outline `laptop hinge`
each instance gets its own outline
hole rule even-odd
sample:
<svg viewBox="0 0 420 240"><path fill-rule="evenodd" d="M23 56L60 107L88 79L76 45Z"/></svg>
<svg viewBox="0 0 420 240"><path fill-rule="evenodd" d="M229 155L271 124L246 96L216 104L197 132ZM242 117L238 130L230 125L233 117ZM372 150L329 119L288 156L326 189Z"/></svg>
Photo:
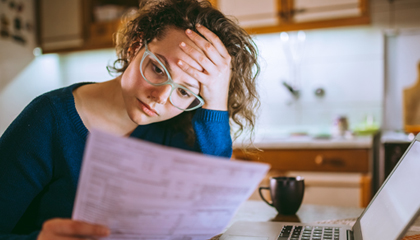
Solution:
<svg viewBox="0 0 420 240"><path fill-rule="evenodd" d="M347 240L354 240L353 231L349 230L347 230Z"/></svg>

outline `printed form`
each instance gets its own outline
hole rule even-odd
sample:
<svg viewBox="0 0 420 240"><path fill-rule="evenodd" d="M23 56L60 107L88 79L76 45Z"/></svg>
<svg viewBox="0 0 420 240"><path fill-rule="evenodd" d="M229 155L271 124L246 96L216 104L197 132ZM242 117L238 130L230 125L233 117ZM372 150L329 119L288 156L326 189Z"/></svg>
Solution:
<svg viewBox="0 0 420 240"><path fill-rule="evenodd" d="M269 169L269 165L265 164L230 160L162 146L132 138L118 137L94 130L90 132L87 142L73 212L73 219L106 225L111 229L111 235L103 239L170 240L202 240L210 238L222 232L240 206L254 191Z"/></svg>

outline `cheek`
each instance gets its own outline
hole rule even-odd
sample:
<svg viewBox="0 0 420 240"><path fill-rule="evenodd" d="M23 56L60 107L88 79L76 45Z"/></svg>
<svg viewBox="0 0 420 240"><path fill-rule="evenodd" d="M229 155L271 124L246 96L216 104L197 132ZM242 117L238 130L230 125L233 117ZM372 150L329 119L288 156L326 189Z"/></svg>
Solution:
<svg viewBox="0 0 420 240"><path fill-rule="evenodd" d="M146 90L151 88L152 86L145 81L141 75L139 71L135 71L135 69L127 69L123 74L121 81L122 88L126 91L129 92L137 92L140 90Z"/></svg>
<svg viewBox="0 0 420 240"><path fill-rule="evenodd" d="M183 112L184 111L182 111L175 107L169 102L167 102L166 105L166 119L169 119L177 116Z"/></svg>

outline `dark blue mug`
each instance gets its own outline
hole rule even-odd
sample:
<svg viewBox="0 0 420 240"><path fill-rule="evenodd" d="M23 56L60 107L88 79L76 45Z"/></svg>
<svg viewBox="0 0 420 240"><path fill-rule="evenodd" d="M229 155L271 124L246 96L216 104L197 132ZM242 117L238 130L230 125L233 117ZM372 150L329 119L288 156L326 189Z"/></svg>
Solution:
<svg viewBox="0 0 420 240"><path fill-rule="evenodd" d="M302 177L270 177L270 187L259 187L259 193L263 201L264 201L269 205L275 208L280 215L291 215L296 214L301 205L303 199L305 187L304 180ZM269 190L272 201L268 202L264 197L261 190Z"/></svg>

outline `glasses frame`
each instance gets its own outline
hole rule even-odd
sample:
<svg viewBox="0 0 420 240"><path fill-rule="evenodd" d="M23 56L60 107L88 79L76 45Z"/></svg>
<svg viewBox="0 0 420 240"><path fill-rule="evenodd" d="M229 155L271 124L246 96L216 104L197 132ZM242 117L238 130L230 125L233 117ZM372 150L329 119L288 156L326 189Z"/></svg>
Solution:
<svg viewBox="0 0 420 240"><path fill-rule="evenodd" d="M171 89L169 97L169 99L172 105L177 108L183 111L191 111L196 109L204 105L204 100L196 94L187 88L174 82L172 78L164 64L149 50L147 43L148 42L144 40L145 51L143 54L140 64L139 69L141 74L145 81L154 86L171 85ZM148 56L152 57L155 60L161 65L168 77L168 80L162 83L158 83L158 84L150 82L144 75L143 72L142 68L144 60ZM172 95L173 91L177 88L181 88L187 91L196 97L200 102L198 105L192 108L188 109L183 109L175 105L172 100Z"/></svg>

